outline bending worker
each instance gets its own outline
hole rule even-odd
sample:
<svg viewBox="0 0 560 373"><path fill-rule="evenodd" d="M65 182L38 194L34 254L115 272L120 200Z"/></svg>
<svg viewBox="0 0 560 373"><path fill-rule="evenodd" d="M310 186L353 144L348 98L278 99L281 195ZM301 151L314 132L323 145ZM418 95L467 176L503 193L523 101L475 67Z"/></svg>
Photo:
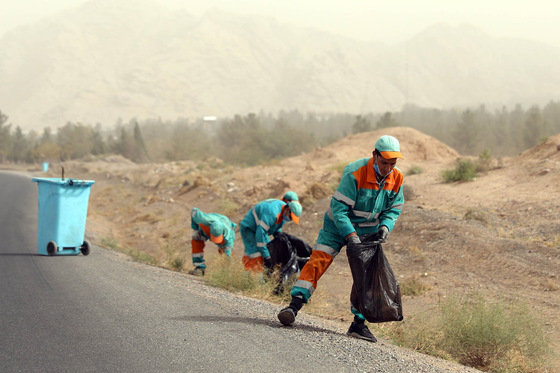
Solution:
<svg viewBox="0 0 560 373"><path fill-rule="evenodd" d="M269 235L274 235L282 231L282 227L286 222L293 221L298 224L303 209L297 200L292 200L288 203L278 199L268 199L259 203L248 212L240 224L240 232L245 248L244 255L242 261L247 270L262 270L263 266L271 267L271 257L267 245L270 241Z"/></svg>
<svg viewBox="0 0 560 373"><path fill-rule="evenodd" d="M278 319L285 326L293 323L298 312L309 300L317 286L317 282L340 252L341 248L349 243L360 243L359 236L377 232L381 242L386 242L388 236L401 212L404 203L403 190L403 174L396 166L397 158L403 158L400 152L400 145L397 139L391 136L381 136L377 141L371 158L363 158L347 165L337 189L332 197L329 210L324 214L323 224L309 260L305 265L291 291L292 299L290 305L279 312ZM365 317L352 305L351 310L355 317L348 331L348 335L373 342L377 340L365 324Z"/></svg>
<svg viewBox="0 0 560 373"><path fill-rule="evenodd" d="M215 213L204 213L195 207L191 212L191 226L193 230L192 239L192 261L195 269L189 272L189 274L204 276L206 266L204 258L204 252L205 242L209 239L218 246L220 254L224 254L231 257L235 238L235 230L238 224L232 223L228 217Z"/></svg>

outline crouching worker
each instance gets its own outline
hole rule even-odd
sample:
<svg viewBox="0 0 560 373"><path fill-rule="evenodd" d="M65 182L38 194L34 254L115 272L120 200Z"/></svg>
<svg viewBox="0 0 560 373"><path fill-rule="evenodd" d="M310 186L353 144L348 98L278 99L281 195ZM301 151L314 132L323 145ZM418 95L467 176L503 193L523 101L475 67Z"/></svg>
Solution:
<svg viewBox="0 0 560 373"><path fill-rule="evenodd" d="M215 213L204 213L195 207L191 212L191 226L193 230L192 239L192 261L195 269L189 272L189 274L204 276L206 267L204 255L205 242L209 239L218 246L220 254L224 254L231 257L235 238L235 230L238 224L232 223L228 217Z"/></svg>
<svg viewBox="0 0 560 373"><path fill-rule="evenodd" d="M377 233L381 243L386 241L388 236L401 212L404 203L403 192L403 175L396 165L398 158L403 158L400 152L400 145L397 139L391 136L381 136L377 141L371 158L363 158L347 165L331 201L329 210L324 214L323 224L309 260L303 267L299 276L291 291L292 299L290 305L279 312L278 319L284 325L292 324L303 305L308 302L316 288L319 280L345 245L360 243L359 236ZM351 303L351 311L355 317L347 333L351 336L373 342L377 341L365 324L365 317Z"/></svg>
<svg viewBox="0 0 560 373"><path fill-rule="evenodd" d="M272 268L271 256L266 245L270 242L269 235L274 235L280 233L285 223L293 220L297 225L302 212L302 207L295 199L288 203L278 199L268 199L259 203L250 209L240 224L240 231L245 249L242 261L247 271L250 270L262 271L263 267Z"/></svg>

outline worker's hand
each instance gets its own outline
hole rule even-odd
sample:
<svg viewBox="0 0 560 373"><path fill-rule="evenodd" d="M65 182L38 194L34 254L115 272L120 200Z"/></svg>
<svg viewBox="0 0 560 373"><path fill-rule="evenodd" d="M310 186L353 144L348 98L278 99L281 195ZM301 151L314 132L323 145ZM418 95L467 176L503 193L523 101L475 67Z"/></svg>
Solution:
<svg viewBox="0 0 560 373"><path fill-rule="evenodd" d="M263 258L264 262L264 266L269 269L272 268L272 262L271 257L266 257L268 258Z"/></svg>
<svg viewBox="0 0 560 373"><path fill-rule="evenodd" d="M380 243L384 243L387 242L389 233L388 228L385 226L383 225L378 228L379 241Z"/></svg>
<svg viewBox="0 0 560 373"><path fill-rule="evenodd" d="M360 238L355 234L351 234L346 237L348 244L360 244L361 242Z"/></svg>

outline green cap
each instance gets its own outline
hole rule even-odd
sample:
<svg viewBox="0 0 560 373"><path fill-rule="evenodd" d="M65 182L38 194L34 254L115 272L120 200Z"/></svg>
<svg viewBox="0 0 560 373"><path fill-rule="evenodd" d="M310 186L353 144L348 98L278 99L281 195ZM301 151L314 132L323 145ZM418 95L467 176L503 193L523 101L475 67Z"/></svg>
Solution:
<svg viewBox="0 0 560 373"><path fill-rule="evenodd" d="M302 211L302 207L300 203L296 201L292 201L288 203L289 209L290 207L292 221L294 221L297 225L299 222L299 218L301 215Z"/></svg>
<svg viewBox="0 0 560 373"><path fill-rule="evenodd" d="M217 221L212 223L210 227L211 241L215 243L222 243L223 239L223 234L225 230L224 226L221 222Z"/></svg>
<svg viewBox="0 0 560 373"><path fill-rule="evenodd" d="M283 198L283 199L285 202L294 201L299 201L299 199L297 193L293 191L290 191L286 192Z"/></svg>
<svg viewBox="0 0 560 373"><path fill-rule="evenodd" d="M379 138L375 144L375 150L379 151L383 158L388 159L395 158L399 158L404 159L400 152L400 143L394 136L384 135Z"/></svg>

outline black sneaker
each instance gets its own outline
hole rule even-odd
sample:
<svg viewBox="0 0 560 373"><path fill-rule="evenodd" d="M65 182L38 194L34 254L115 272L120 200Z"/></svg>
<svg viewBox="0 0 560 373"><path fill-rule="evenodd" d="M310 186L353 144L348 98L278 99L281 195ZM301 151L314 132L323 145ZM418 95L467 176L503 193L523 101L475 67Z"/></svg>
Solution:
<svg viewBox="0 0 560 373"><path fill-rule="evenodd" d="M296 315L297 315L297 311L290 307L286 307L279 312L277 316L279 320L283 325L288 326L294 323Z"/></svg>
<svg viewBox="0 0 560 373"><path fill-rule="evenodd" d="M374 343L378 341L377 340L374 335L373 335L365 324L366 323L358 323L354 321L348 330L347 335L357 338L366 340Z"/></svg>

